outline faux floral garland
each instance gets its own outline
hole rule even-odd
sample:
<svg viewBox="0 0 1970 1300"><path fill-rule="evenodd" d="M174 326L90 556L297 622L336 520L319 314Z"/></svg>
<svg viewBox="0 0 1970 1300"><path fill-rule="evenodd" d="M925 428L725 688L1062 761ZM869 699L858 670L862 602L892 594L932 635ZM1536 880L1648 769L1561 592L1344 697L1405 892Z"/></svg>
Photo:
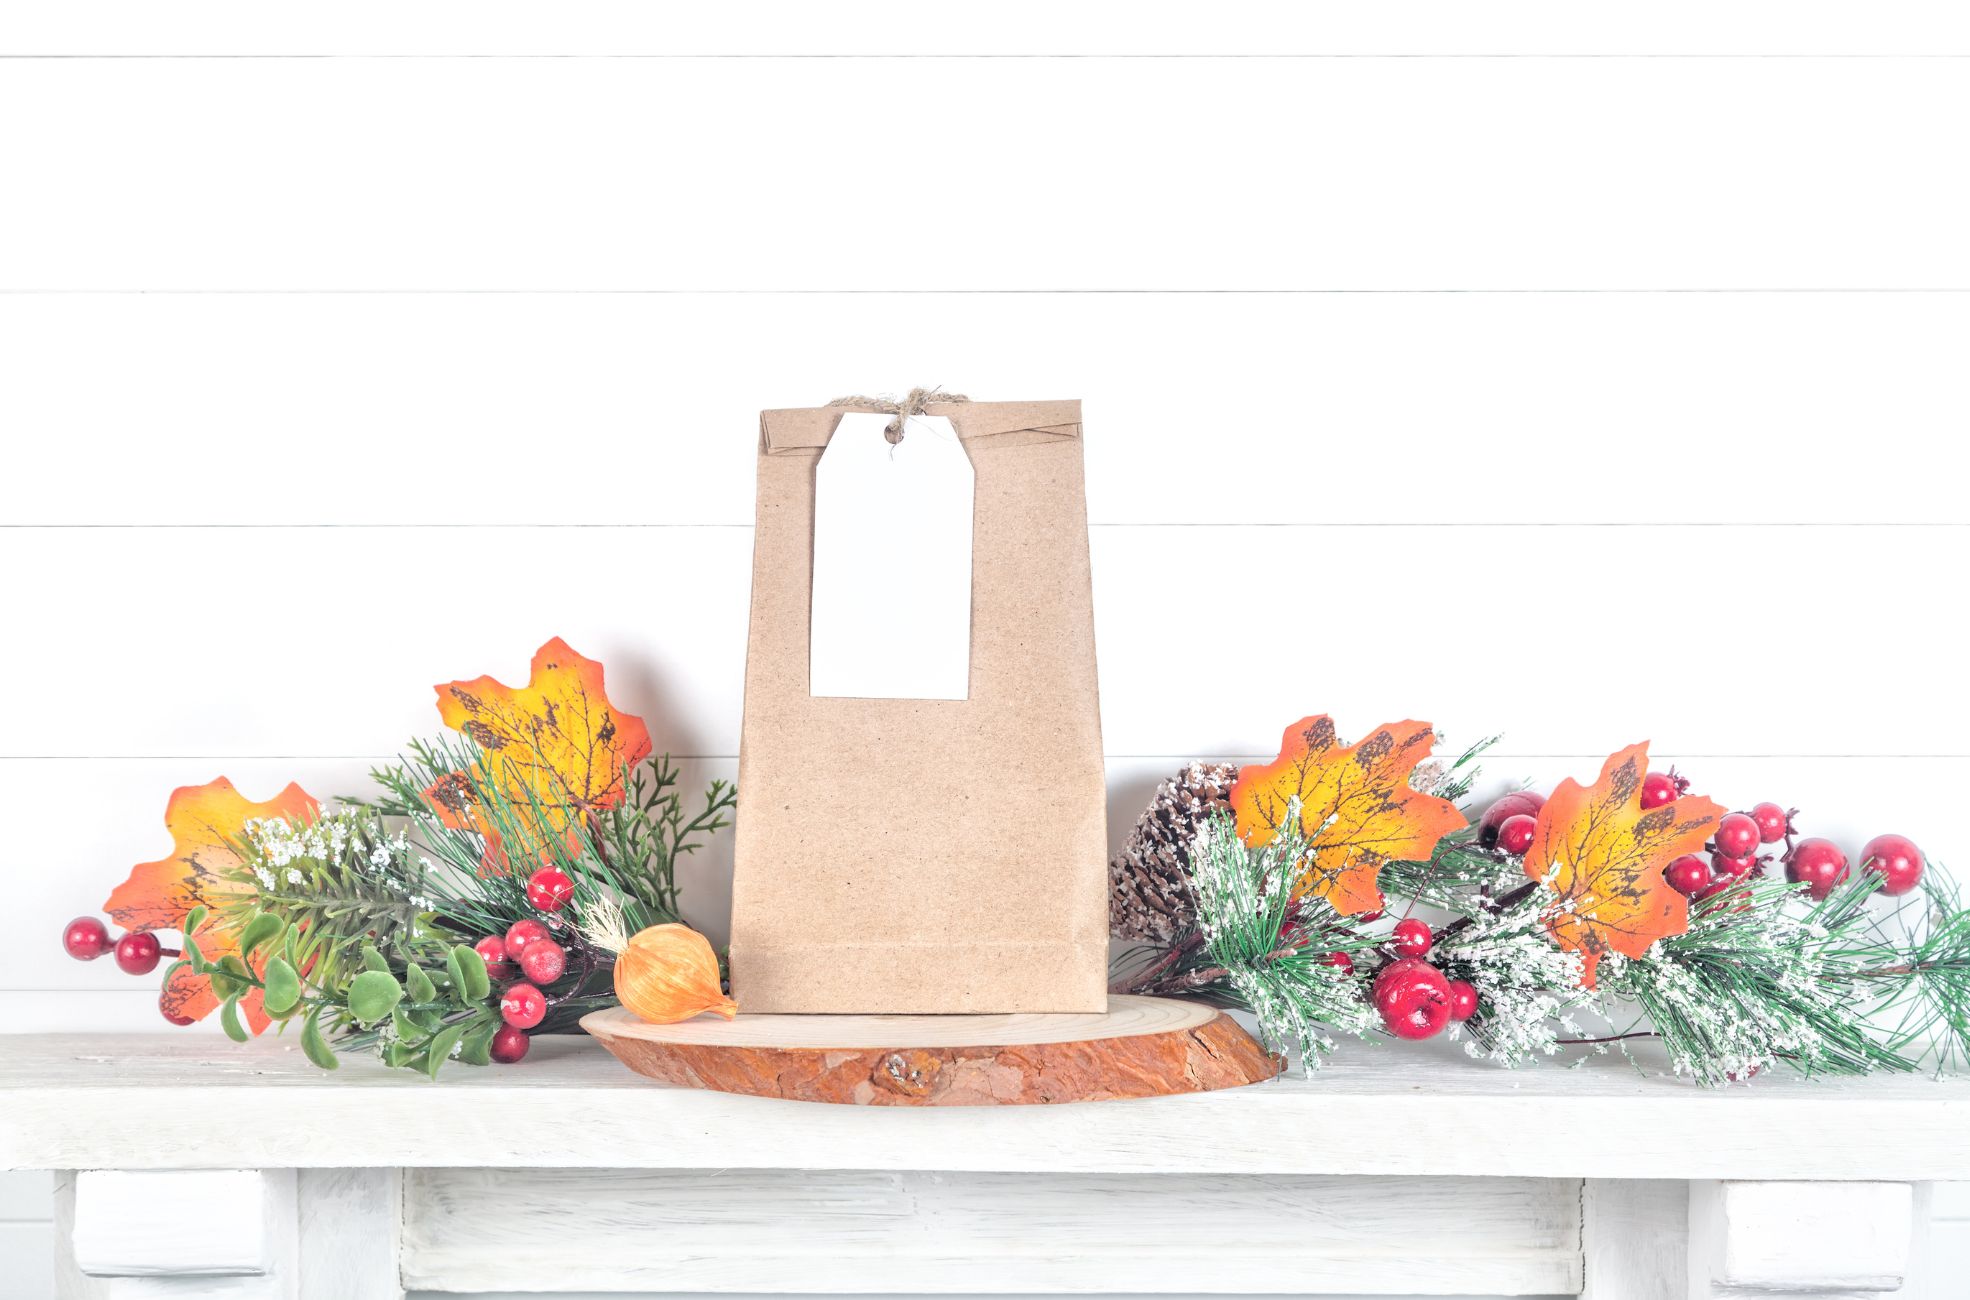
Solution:
<svg viewBox="0 0 1970 1300"><path fill-rule="evenodd" d="M1113 929L1140 942L1119 961L1118 989L1197 997L1254 1013L1269 1044L1316 1064L1338 1035L1462 1036L1469 1054L1505 1064L1623 1049L1641 1039L1660 1039L1674 1070L1707 1085L1746 1081L1776 1062L1813 1075L1954 1068L1970 1048L1970 917L1904 836L1876 836L1852 863L1830 840L1796 837L1795 812L1765 802L1739 813L1691 791L1683 777L1649 769L1645 744L1612 754L1591 786L1565 779L1547 798L1527 790L1505 796L1471 822L1457 805L1472 789L1480 746L1448 764L1429 758L1435 735L1426 723L1389 724L1353 746L1340 742L1331 719L1316 715L1287 728L1278 760L1238 772L1195 764L1166 785L1111 870Z"/></svg>
<svg viewBox="0 0 1970 1300"><path fill-rule="evenodd" d="M295 784L264 803L246 799L224 778L173 792L165 813L173 851L135 867L104 908L127 932L114 940L100 918L77 917L63 935L68 953L85 961L110 953L124 972L147 976L169 957L159 1000L164 1018L182 1026L216 1013L228 1035L242 1042L277 1023L294 1024L309 1060L336 1069L336 1050L372 1049L388 1064L436 1074L449 1059L479 1064L520 1060L534 1032L567 1027L585 1011L622 1002L653 1023L735 1010L721 990L718 960L706 939L680 922L675 862L727 824L736 797L729 783L714 781L690 813L668 757L654 758L644 722L609 705L601 669L556 638L535 654L527 687L513 689L487 677L437 687L440 717L457 734L412 744L400 762L371 773L382 794L327 809ZM181 948L163 947L158 932L182 933Z"/></svg>

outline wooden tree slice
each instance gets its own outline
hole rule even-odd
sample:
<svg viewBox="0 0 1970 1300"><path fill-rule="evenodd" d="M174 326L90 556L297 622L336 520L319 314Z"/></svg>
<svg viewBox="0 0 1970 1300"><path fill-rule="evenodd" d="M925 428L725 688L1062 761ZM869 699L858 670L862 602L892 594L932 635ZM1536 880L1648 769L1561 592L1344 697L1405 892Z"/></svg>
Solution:
<svg viewBox="0 0 1970 1300"><path fill-rule="evenodd" d="M1229 1016L1201 1004L1137 996L1114 996L1106 1013L977 1015L741 1015L730 1022L707 1016L674 1025L648 1025L620 1007L589 1014L580 1023L631 1069L667 1083L734 1093L843 1104L927 1106L1033 1104L1159 1096L1241 1086L1274 1077L1281 1065Z"/></svg>

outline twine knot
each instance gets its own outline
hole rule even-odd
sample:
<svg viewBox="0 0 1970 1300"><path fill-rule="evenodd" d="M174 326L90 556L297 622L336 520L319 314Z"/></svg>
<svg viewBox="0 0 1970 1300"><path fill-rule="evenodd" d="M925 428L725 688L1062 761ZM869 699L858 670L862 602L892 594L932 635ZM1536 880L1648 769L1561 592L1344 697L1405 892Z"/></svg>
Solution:
<svg viewBox="0 0 1970 1300"><path fill-rule="evenodd" d="M901 401L867 396L849 396L835 399L829 403L828 407L869 407L880 413L892 414L893 418L884 429L885 439L893 445L901 441L905 424L910 417L923 414L925 406L932 402L951 404L969 402L965 395L942 392L939 388L914 387Z"/></svg>

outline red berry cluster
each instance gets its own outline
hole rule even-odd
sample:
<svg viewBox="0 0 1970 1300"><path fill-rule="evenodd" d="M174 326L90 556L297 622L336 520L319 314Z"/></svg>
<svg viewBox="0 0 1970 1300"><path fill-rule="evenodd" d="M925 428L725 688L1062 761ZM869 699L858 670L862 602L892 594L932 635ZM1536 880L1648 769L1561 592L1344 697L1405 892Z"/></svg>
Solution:
<svg viewBox="0 0 1970 1300"><path fill-rule="evenodd" d="M66 953L76 960L92 961L112 952L118 967L127 974L135 976L148 975L156 969L164 957L176 958L182 955L181 949L164 947L155 934L148 931L130 931L112 941L104 921L94 916L78 916L65 925L62 941ZM169 1009L160 1000L160 1012L174 1024L182 1026L193 1022Z"/></svg>
<svg viewBox="0 0 1970 1300"><path fill-rule="evenodd" d="M568 969L568 949L554 938L548 923L525 917L509 926L504 935L486 935L474 944L494 981L504 983L498 1006L504 1023L491 1040L490 1055L496 1062L513 1063L523 1059L531 1043L526 1032L538 1026L545 1017L550 1003L540 986L560 980ZM563 871L547 866L534 872L525 883L526 898L535 909L551 915L560 911L573 896L574 883Z"/></svg>
<svg viewBox="0 0 1970 1300"><path fill-rule="evenodd" d="M1491 805L1481 817L1478 827L1479 846L1488 849L1496 849L1514 857L1523 855L1533 844L1537 826L1537 817L1545 802L1544 796L1531 791L1517 791L1503 796Z"/></svg>
<svg viewBox="0 0 1970 1300"><path fill-rule="evenodd" d="M1731 812L1719 820L1705 851L1707 855L1683 854L1664 868L1665 880L1678 892L1700 901L1717 897L1744 880L1761 877L1771 856L1759 854L1760 847L1786 840L1792 833L1791 817L1795 814L1772 802L1760 802L1748 812ZM1650 807L1662 806L1680 796L1681 790L1674 796ZM1739 906L1749 905L1742 897Z"/></svg>
<svg viewBox="0 0 1970 1300"><path fill-rule="evenodd" d="M1396 923L1389 943L1396 956L1376 974L1371 990L1372 1000L1389 1034L1412 1040L1427 1039L1442 1031L1450 1022L1468 1020L1478 1009L1477 989L1466 981L1447 978L1425 959L1435 939L1430 927L1420 919L1406 918ZM1352 970L1351 961L1343 969Z"/></svg>
<svg viewBox="0 0 1970 1300"><path fill-rule="evenodd" d="M1818 836L1794 840L1797 809L1788 810L1773 802L1760 802L1746 812L1733 812L1720 818L1704 855L1686 854L1669 863L1663 874L1672 888L1698 901L1713 899L1745 880L1762 877L1771 861L1782 861L1788 881L1805 886L1812 899L1823 900L1850 875L1848 855L1833 841ZM1878 892L1892 896L1904 895L1918 886L1926 863L1920 850L1904 836L1886 833L1870 839L1861 852L1862 867L1879 875ZM1655 786L1656 772L1644 779L1643 806L1663 806L1687 791L1687 782L1670 772ZM1774 854L1760 854L1759 849L1784 842L1785 847ZM1748 898L1739 894L1738 907L1749 906Z"/></svg>
<svg viewBox="0 0 1970 1300"><path fill-rule="evenodd" d="M93 916L79 916L70 921L63 930L63 946L68 955L77 960L92 961L112 951L118 968L133 976L145 975L155 970L163 957L177 958L182 950L163 947L155 934L147 931L126 932L112 943L105 923Z"/></svg>
<svg viewBox="0 0 1970 1300"><path fill-rule="evenodd" d="M1879 875L1878 891L1889 896L1901 896L1913 890L1920 882L1926 863L1923 854L1911 840L1898 834L1880 834L1867 841L1860 853L1862 869ZM1808 838L1796 843L1785 857L1787 880L1805 884L1814 899L1823 899L1850 874L1846 855L1834 842L1823 838Z"/></svg>

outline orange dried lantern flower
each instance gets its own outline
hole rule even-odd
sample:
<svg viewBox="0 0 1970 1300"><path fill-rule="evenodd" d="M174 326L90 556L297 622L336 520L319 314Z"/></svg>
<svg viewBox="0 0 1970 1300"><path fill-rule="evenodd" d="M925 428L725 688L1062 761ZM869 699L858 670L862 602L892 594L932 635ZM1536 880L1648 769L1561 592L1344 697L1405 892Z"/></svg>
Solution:
<svg viewBox="0 0 1970 1300"><path fill-rule="evenodd" d="M709 1011L731 1020L738 1012L737 1004L722 993L717 956L705 936L681 923L659 924L628 936L622 910L612 901L602 901L585 909L583 929L593 943L615 955L614 987L621 1004L642 1020L655 1024L676 1023Z"/></svg>

